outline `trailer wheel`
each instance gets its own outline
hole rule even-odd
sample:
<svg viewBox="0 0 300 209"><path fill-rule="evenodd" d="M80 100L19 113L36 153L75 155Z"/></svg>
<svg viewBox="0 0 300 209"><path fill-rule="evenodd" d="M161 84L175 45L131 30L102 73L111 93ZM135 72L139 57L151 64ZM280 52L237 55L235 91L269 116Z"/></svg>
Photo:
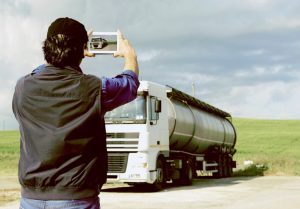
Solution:
<svg viewBox="0 0 300 209"><path fill-rule="evenodd" d="M213 172L213 177L218 178L222 178L224 175L224 165L223 156L221 153L217 159L218 167L217 165L218 172L214 173Z"/></svg>
<svg viewBox="0 0 300 209"><path fill-rule="evenodd" d="M232 158L228 155L224 155L223 160L223 169L224 169L223 173L223 177L231 177L233 172L232 165Z"/></svg>
<svg viewBox="0 0 300 209"><path fill-rule="evenodd" d="M156 180L151 186L151 190L155 191L159 191L163 189L165 185L166 179L165 181L166 177L165 175L166 175L165 171L164 162L162 158L158 158L156 168Z"/></svg>
<svg viewBox="0 0 300 209"><path fill-rule="evenodd" d="M194 172L191 164L189 163L191 162L186 162L188 163L185 163L184 167L180 172L180 178L178 179L173 179L173 182L174 184L182 186L183 185L191 185L192 183L193 178L194 176Z"/></svg>
<svg viewBox="0 0 300 209"><path fill-rule="evenodd" d="M229 159L228 161L229 157L227 155L223 155L223 170L224 168L223 175L224 177L228 177L229 175Z"/></svg>
<svg viewBox="0 0 300 209"><path fill-rule="evenodd" d="M228 177L231 177L233 173L232 162L232 157L228 156Z"/></svg>
<svg viewBox="0 0 300 209"><path fill-rule="evenodd" d="M190 185L192 184L193 176L193 170L191 165L189 164L191 163L187 163L185 168L183 172L184 172L182 177L183 183L183 185Z"/></svg>

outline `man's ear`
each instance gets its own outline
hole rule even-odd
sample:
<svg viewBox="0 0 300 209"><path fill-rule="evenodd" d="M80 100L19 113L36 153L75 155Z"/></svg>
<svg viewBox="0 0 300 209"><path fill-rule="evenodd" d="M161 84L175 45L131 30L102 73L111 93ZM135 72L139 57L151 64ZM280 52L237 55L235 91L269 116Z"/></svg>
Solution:
<svg viewBox="0 0 300 209"><path fill-rule="evenodd" d="M95 54L89 52L88 50L87 43L84 43L83 48L83 57L95 57Z"/></svg>
<svg viewBox="0 0 300 209"><path fill-rule="evenodd" d="M85 58L85 56L87 49L87 44L85 42L83 45L83 57L81 58Z"/></svg>

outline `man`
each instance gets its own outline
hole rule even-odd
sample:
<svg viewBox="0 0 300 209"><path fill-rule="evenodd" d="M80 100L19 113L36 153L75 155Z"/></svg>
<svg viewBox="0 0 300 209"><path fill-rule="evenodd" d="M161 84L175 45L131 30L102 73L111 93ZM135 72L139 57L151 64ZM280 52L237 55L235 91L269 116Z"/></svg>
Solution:
<svg viewBox="0 0 300 209"><path fill-rule="evenodd" d="M91 57L95 56L87 51L88 36L84 26L77 21L70 18L59 18L49 26L47 36L43 46L44 56L47 64L40 66L31 73L21 78L16 85L13 101L13 109L15 116L19 123L21 138L19 169L19 179L21 186L21 197L20 208L30 209L37 208L60 208L79 209L88 208L95 209L100 208L98 195L102 186L106 181L107 165L106 136L104 118L105 112L111 110L136 98L139 83L138 78L139 70L135 51L119 31L118 38L120 45L120 50L113 55L117 57L123 57L125 62L124 72L114 78L104 78L100 79L96 76L84 74L79 66L85 56Z"/></svg>

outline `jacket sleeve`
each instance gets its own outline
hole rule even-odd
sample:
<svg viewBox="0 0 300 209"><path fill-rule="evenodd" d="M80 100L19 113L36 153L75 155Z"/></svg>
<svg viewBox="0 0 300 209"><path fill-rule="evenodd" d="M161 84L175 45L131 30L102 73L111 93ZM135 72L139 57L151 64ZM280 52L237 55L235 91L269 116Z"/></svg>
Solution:
<svg viewBox="0 0 300 209"><path fill-rule="evenodd" d="M127 70L123 72L123 73L112 78L103 77L102 79L101 102L102 110L106 112L106 111L110 111L117 107L118 107L131 101L135 99L137 95L137 91L140 83L136 74L130 70Z"/></svg>

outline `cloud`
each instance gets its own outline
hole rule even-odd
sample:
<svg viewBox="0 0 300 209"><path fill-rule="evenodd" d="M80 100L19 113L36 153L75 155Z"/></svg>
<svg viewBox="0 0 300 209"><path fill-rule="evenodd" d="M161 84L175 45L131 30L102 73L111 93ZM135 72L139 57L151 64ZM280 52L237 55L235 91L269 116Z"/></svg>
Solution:
<svg viewBox="0 0 300 209"><path fill-rule="evenodd" d="M232 102L228 101L228 107L233 105L237 108L232 109L233 115L238 115L241 117L269 118L284 119L288 118L293 119L300 119L300 112L296 110L298 110L298 105L300 94L300 84L297 82L287 84L280 82L273 82L264 84L263 83L252 86L239 86L232 88L228 98L232 98Z"/></svg>
<svg viewBox="0 0 300 209"><path fill-rule="evenodd" d="M156 50L153 50L149 51L143 51L139 53L138 53L139 55L139 59L137 59L141 62L147 62L152 61L155 57L159 56L160 52Z"/></svg>
<svg viewBox="0 0 300 209"><path fill-rule="evenodd" d="M115 31L119 28L135 48L138 54L141 75L142 79L170 85L191 94L191 84L195 83L197 97L205 101L232 113L236 117L300 118L300 114L296 106L299 102L300 38L300 2L295 1L271 0L241 0L222 1L216 0L206 1L202 0L180 1L176 2L171 0L149 1L144 0L132 2L128 0L97 1L66 0L62 1L54 0L49 1L29 0L3 0L0 6L0 23L2 27L0 42L2 49L0 53L1 80L0 85L0 125L3 120L13 128L17 127L12 116L10 104L15 83L19 77L29 72L36 66L44 62L41 47L49 25L55 18L67 16L75 18L84 23L87 29L91 28L98 31ZM123 67L123 60L107 56L98 57L84 60L81 66L84 72L101 76L112 76L120 72Z"/></svg>
<svg viewBox="0 0 300 209"><path fill-rule="evenodd" d="M246 56L259 56L264 54L267 52L263 49L255 49L247 51L244 53Z"/></svg>

